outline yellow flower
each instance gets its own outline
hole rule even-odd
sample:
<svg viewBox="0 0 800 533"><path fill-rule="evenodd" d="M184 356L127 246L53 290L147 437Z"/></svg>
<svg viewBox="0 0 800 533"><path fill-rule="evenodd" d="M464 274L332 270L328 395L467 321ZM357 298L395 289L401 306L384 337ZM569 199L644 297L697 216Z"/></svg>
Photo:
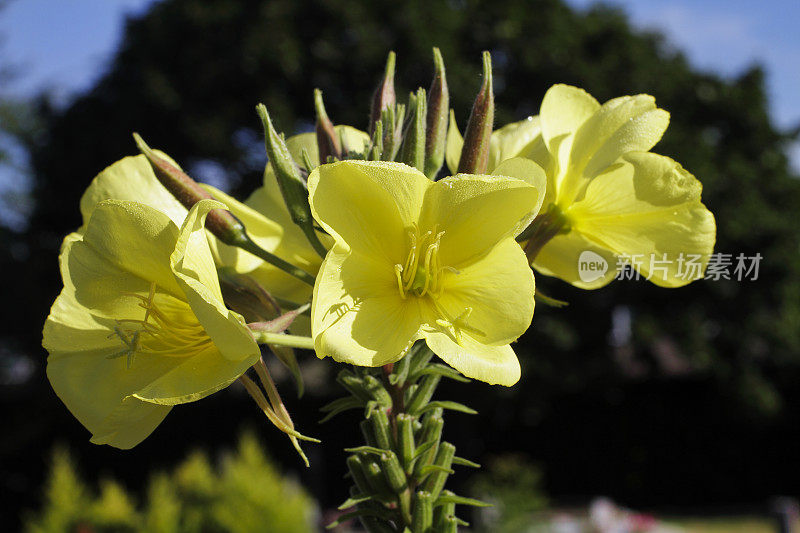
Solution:
<svg viewBox="0 0 800 533"><path fill-rule="evenodd" d="M250 236L262 248L312 273L318 270L321 260L308 243L301 231L292 223L277 187L274 176L270 174L269 179L265 179L265 187L257 190L246 203L242 203L212 186L201 184L209 192L244 223ZM141 202L165 214L177 225L181 224L189 211L170 194L158 180L144 155L126 157L112 164L96 176L81 198L80 205L84 227L98 203L109 199ZM240 274L249 274L276 297L299 303L307 301L311 294L311 287L251 254L243 250L226 245L208 232L208 237L212 253L219 268L226 268ZM167 160L177 167L178 165L164 153L156 151L157 155Z"/></svg>
<svg viewBox="0 0 800 533"><path fill-rule="evenodd" d="M52 307L43 330L43 346L49 351L47 374L56 393L75 416L93 434L91 442L129 449L147 437L168 413L172 405L198 400L230 384L258 360L261 351L240 316L224 307L215 267L203 226L208 211L225 205L208 199L198 203L186 216L180 230L166 213L149 206L128 201L108 200L92 206L90 217L80 232L67 236L62 247L60 262L64 288Z"/></svg>
<svg viewBox="0 0 800 533"><path fill-rule="evenodd" d="M424 338L432 351L465 375L491 383L513 385L520 377L520 365L509 343L517 339L531 323L534 306L534 278L515 236L534 217L539 190L523 181L501 176L460 175L433 183L413 167L391 162L344 161L317 167L308 178L311 210L319 224L330 233L336 243L323 262L314 290L312 309L312 331L318 356L363 366L377 366L400 360L415 341Z"/></svg>
<svg viewBox="0 0 800 533"><path fill-rule="evenodd" d="M539 116L498 129L494 161L517 156L530 158L546 170L547 192L540 220L539 232L528 245L529 256L535 257L533 265L540 272L560 278L582 288L598 288L610 282L616 274L617 258L629 259L632 265L655 284L666 287L679 287L701 277L714 246L716 231L714 217L701 201L702 185L695 177L670 158L648 152L662 137L669 121L669 113L656 107L654 97L647 95L626 96L613 99L602 105L583 90L565 85L555 85L545 94ZM607 263L606 273L581 277L579 262L584 252L592 252L588 257ZM698 262L702 268L681 272L683 261ZM458 138L456 129L449 156L457 160Z"/></svg>

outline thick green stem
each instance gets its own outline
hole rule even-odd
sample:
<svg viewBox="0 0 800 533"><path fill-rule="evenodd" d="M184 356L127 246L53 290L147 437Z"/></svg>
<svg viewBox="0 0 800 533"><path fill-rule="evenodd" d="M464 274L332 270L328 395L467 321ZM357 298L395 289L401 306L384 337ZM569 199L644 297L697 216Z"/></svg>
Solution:
<svg viewBox="0 0 800 533"><path fill-rule="evenodd" d="M236 243L236 246L258 257L289 274L306 283L312 287L315 283L315 277L302 269L280 258L258 246L253 240L249 238Z"/></svg>
<svg viewBox="0 0 800 533"><path fill-rule="evenodd" d="M257 343L264 344L288 346L294 348L314 350L314 342L312 338L287 334L261 331L251 331Z"/></svg>

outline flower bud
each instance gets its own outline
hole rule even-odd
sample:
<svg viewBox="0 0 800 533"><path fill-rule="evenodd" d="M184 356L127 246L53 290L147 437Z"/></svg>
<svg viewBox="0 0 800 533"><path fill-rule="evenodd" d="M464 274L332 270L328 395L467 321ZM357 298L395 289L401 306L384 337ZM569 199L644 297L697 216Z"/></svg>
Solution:
<svg viewBox="0 0 800 533"><path fill-rule="evenodd" d="M491 55L486 50L483 54L483 83L474 103L465 133L463 146L458 169L458 173L481 174L486 173L488 164L490 141L493 129L494 111L494 97L492 87L492 78Z"/></svg>
<svg viewBox="0 0 800 533"><path fill-rule="evenodd" d="M322 258L327 254L327 249L321 244L313 226L313 220L309 204L307 186L282 137L276 132L266 108L262 103L255 108L261 119L265 134L265 145L269 160L275 175L285 203L293 222L301 228L312 246Z"/></svg>
<svg viewBox="0 0 800 533"><path fill-rule="evenodd" d="M398 444L397 448L400 453L400 459L406 472L410 473L415 452L415 445L413 435L413 425L414 417L410 415L401 413L397 417L397 438Z"/></svg>
<svg viewBox="0 0 800 533"><path fill-rule="evenodd" d="M452 531L457 531L456 527L455 510L455 503L451 502L446 502L436 506L434 513L434 517L433 521L437 531L447 532ZM441 492L444 495L454 495L449 491L445 490Z"/></svg>
<svg viewBox="0 0 800 533"><path fill-rule="evenodd" d="M425 163L426 121L426 113L427 103L425 89L419 88L415 96L410 99L413 105L411 117L403 139L403 152L402 161L410 166L414 167L423 172Z"/></svg>
<svg viewBox="0 0 800 533"><path fill-rule="evenodd" d="M437 498L443 487L449 474L446 470L450 469L455 452L455 446L447 442L441 442L435 458L433 464L441 469L432 471L423 484L422 488L430 493L434 499Z"/></svg>
<svg viewBox="0 0 800 533"><path fill-rule="evenodd" d="M324 164L330 156L337 160L342 159L342 145L333 125L326 112L322 97L322 93L319 89L315 89L314 94L316 117L315 129L318 147L320 164Z"/></svg>
<svg viewBox="0 0 800 533"><path fill-rule="evenodd" d="M370 426L372 431L377 448L386 449L391 449L392 445L390 436L391 430L387 414L381 408L376 408L371 411L369 415Z"/></svg>
<svg viewBox="0 0 800 533"><path fill-rule="evenodd" d="M369 133L371 137L374 131L376 123L381 119L381 115L384 109L395 106L396 98L394 86L395 62L396 55L393 51L389 53L386 64L384 76L377 87L373 97L371 109Z"/></svg>
<svg viewBox="0 0 800 533"><path fill-rule="evenodd" d="M134 133L133 135L138 148L147 159L151 166L157 179L181 204L190 209L199 201L205 199L214 199L214 197L189 176L166 160L156 155L138 134ZM216 209L209 212L206 222L206 228L224 243L233 246L240 246L249 241L242 223L229 211L221 209Z"/></svg>
<svg viewBox="0 0 800 533"><path fill-rule="evenodd" d="M390 487L395 493L398 493L404 491L407 485L407 479L396 454L392 451L388 451L385 453L381 454L380 459L381 468Z"/></svg>
<svg viewBox="0 0 800 533"><path fill-rule="evenodd" d="M351 455L346 459L348 469L355 484L361 494L368 494L371 492L371 488L364 473L365 466L359 456L355 455Z"/></svg>
<svg viewBox="0 0 800 533"><path fill-rule="evenodd" d="M439 409L432 412L425 417L421 431L421 436L418 440L420 446L432 441L435 444L418 457L414 466L414 476L418 478L421 474L422 468L432 463L433 460L436 455L441 438L443 427L442 411Z"/></svg>
<svg viewBox="0 0 800 533"><path fill-rule="evenodd" d="M412 517L412 525L411 530L423 532L429 530L433 523L433 499L431 494L426 491L418 491L415 496Z"/></svg>
<svg viewBox="0 0 800 533"><path fill-rule="evenodd" d="M393 106L383 110L380 122L384 125L382 135L382 152L381 159L385 161L393 161L400 147L402 139L402 126L398 127L398 115L401 111L404 113L404 106ZM402 115L400 115L400 121L402 124Z"/></svg>
<svg viewBox="0 0 800 533"><path fill-rule="evenodd" d="M444 161L447 135L449 100L449 95L443 59L438 48L433 48L435 72L428 96L426 144L425 149L425 173L430 179L434 180Z"/></svg>
<svg viewBox="0 0 800 533"><path fill-rule="evenodd" d="M416 414L420 409L429 404L431 398L441 378L439 375L429 375L424 378L419 388L415 391L408 404L407 409L408 413Z"/></svg>

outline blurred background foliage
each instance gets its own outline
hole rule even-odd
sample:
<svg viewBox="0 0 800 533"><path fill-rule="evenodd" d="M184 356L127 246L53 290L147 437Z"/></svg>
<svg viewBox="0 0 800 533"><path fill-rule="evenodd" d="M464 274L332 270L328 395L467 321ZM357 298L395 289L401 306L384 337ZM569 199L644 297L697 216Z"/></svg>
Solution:
<svg viewBox="0 0 800 533"><path fill-rule="evenodd" d="M604 493L631 505L648 507L742 505L762 502L771 494L800 494L797 470L800 358L800 264L796 210L800 207L800 183L789 167L785 148L796 132L778 131L769 118L763 71L756 66L732 79L696 70L658 34L633 30L622 11L600 6L576 13L559 0L411 0L406 2L339 0L162 0L142 16L128 20L123 41L107 72L90 91L61 108L44 95L30 102L0 103L2 134L16 137L28 151L33 189L27 226L21 232L0 227L0 256L5 302L0 323L0 377L3 383L2 491L10 510L33 504L44 475L46 454L55 439L67 439L90 475L108 469L130 486L145 486L148 468L168 468L196 443L213 447L228 445L243 420L258 420L259 414L235 388L178 410L144 443L129 453L90 446L88 436L55 397L44 376L45 353L40 346L41 325L60 286L56 258L62 237L79 224L78 198L94 175L117 159L136 152L130 133L138 130L151 145L165 150L195 176L243 196L258 186L265 159L255 104L263 101L286 135L308 130L313 122L312 89L322 88L329 115L336 122L366 128L369 99L389 50L398 52L398 95L431 82L431 46L442 49L458 124L463 127L480 80L480 51L493 52L498 126L536 113L545 90L557 81L581 86L601 101L624 94L649 93L671 114L671 126L654 151L677 159L704 183L703 200L718 219L717 252L763 256L758 281L707 281L670 291L639 281L618 281L603 289L587 293L541 275L536 280L546 293L572 303L565 310L538 306L532 328L518 344L524 377L509 391L478 384L444 386L441 394L480 409L479 418L451 414L445 432L466 456L480 460L488 451L526 453L542 466L544 491L557 501ZM332 362L316 365L312 354L303 355L307 367L324 376L312 382L304 399L289 406L301 430L326 442L309 450L313 469L300 473L304 483L326 508L342 501L343 447L353 443L354 416L316 427L317 408L338 393L323 379ZM266 427L258 430L279 462L292 470L300 467L283 439Z"/></svg>
<svg viewBox="0 0 800 533"><path fill-rule="evenodd" d="M264 531L264 525L269 523L269 531L277 533L305 533L313 529L317 511L312 500L295 481L282 478L265 454L259 442L252 435L246 434L240 439L236 452L227 454L216 468L204 452L194 452L169 473L155 473L149 482L142 505L116 480L109 478L101 480L98 493L81 478L78 468L67 449L57 448L53 453L51 469L46 485L44 507L26 520L25 530L31 533L60 533L66 531L132 533L214 533L219 532L252 533Z"/></svg>

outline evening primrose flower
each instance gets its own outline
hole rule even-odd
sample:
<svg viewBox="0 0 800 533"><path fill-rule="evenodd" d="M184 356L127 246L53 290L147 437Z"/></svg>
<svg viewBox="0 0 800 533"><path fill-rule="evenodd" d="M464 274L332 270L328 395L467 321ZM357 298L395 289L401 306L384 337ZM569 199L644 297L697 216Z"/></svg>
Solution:
<svg viewBox="0 0 800 533"><path fill-rule="evenodd" d="M335 245L325 258L316 282L312 306L312 331L318 356L362 366L378 366L400 360L416 340L424 339L433 352L464 375L494 384L512 385L520 378L520 365L509 343L517 339L530 324L534 308L534 277L515 236L533 218L540 191L524 181L502 176L460 175L434 182L412 167L392 162L344 161L317 167L308 178L311 209L318 223L333 236Z"/></svg>
<svg viewBox="0 0 800 533"><path fill-rule="evenodd" d="M539 272L558 277L579 287L590 289L604 286L616 276L617 260L629 260L632 266L656 285L667 287L679 287L701 277L714 246L716 231L714 217L701 201L702 185L695 177L670 158L648 152L662 137L669 121L669 113L656 107L653 96L640 95L615 98L601 105L584 90L565 85L555 85L545 94L539 116L499 129L494 162L507 157L521 156L537 162L547 173L547 193L541 214L527 233L526 252ZM599 258L609 266L603 274L582 279L579 265L582 253L595 260ZM698 262L702 268L681 273L681 266L686 260ZM454 133L452 144L457 146L458 138Z"/></svg>
<svg viewBox="0 0 800 533"><path fill-rule="evenodd" d="M48 352L47 375L55 391L77 419L92 433L92 442L127 449L144 440L164 418L173 405L195 401L229 385L260 359L260 350L241 316L225 307L203 225L208 211L226 206L210 199L198 202L187 214L180 230L166 213L148 205L111 199L94 205L86 225L65 239L59 259L64 286L44 325L43 345Z"/></svg>
<svg viewBox="0 0 800 533"><path fill-rule="evenodd" d="M293 263L309 272L316 272L321 262L308 244L304 236L291 221L277 189L273 175L271 181L265 180L272 188L268 190L258 189L246 203L242 203L212 186L201 184L216 199L225 204L226 208L244 223L250 236L261 248ZM189 211L158 181L145 155L126 157L112 164L97 175L82 196L80 206L84 228L98 203L108 199L140 202L158 210L180 227ZM208 231L208 238L212 253L219 268L250 275L274 296L294 302L303 302L310 297L311 287L246 251L224 244ZM175 162L162 152L154 152L178 168Z"/></svg>

